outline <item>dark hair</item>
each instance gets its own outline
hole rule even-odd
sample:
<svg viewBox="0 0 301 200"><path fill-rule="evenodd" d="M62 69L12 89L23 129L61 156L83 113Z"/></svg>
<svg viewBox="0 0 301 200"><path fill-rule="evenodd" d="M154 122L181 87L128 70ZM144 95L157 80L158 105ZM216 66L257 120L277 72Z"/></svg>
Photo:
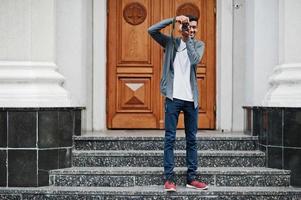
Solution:
<svg viewBox="0 0 301 200"><path fill-rule="evenodd" d="M198 22L198 17L196 16L191 15L187 15L185 16L189 18L189 21L194 21Z"/></svg>

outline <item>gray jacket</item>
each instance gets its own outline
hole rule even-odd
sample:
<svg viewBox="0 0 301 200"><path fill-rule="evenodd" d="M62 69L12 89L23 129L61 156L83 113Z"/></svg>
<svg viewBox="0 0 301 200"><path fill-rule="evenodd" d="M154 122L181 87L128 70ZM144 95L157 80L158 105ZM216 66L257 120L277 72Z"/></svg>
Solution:
<svg viewBox="0 0 301 200"><path fill-rule="evenodd" d="M154 40L160 44L165 50L164 61L162 75L160 83L160 89L162 94L168 98L172 100L173 98L173 89L174 73L173 64L178 47L180 44L181 38L173 38L172 36L168 36L161 33L160 30L173 23L174 18L170 18L164 20L149 27L148 32ZM197 69L197 65L200 61L203 55L204 49L204 44L202 41L198 41L194 39L189 38L186 43L187 52L191 65L190 81L193 94L194 103L195 109L198 105L198 90L196 74Z"/></svg>

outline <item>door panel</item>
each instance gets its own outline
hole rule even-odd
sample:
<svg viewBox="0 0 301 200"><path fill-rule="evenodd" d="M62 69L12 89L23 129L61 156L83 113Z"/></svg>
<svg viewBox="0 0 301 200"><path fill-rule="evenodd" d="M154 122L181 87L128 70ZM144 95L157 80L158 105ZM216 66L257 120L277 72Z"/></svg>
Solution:
<svg viewBox="0 0 301 200"><path fill-rule="evenodd" d="M214 12L215 4L215 0L116 0L108 0L108 32L107 36L108 40L107 50L108 54L107 75L107 122L108 128L164 128L164 98L160 95L160 91L159 87L163 60L163 51L158 44L153 41L147 32L148 27L157 22L165 18L169 18L179 14L193 13L200 16L197 38L203 40L207 46L202 60L198 67L197 74L200 96L199 128L211 129L215 128L215 116L214 112L215 98L215 17ZM183 127L183 116L180 115L179 128ZM171 26L162 31L167 34L170 34Z"/></svg>

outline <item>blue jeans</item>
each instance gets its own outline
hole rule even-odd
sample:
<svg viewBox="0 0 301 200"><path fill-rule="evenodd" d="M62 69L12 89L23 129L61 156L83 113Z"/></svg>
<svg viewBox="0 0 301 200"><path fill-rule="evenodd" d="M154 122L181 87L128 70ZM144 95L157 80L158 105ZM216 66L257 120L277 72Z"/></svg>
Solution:
<svg viewBox="0 0 301 200"><path fill-rule="evenodd" d="M184 118L186 141L186 154L187 176L187 182L189 183L195 179L198 164L197 157L197 146L196 137L198 125L198 108L195 108L193 102L185 101L177 99L173 99L173 100L166 98L165 105L165 128L164 151L164 176L165 180L174 180L174 174L173 170L175 165L174 156L174 146L176 138L176 131L178 120L179 115L182 110L184 113Z"/></svg>

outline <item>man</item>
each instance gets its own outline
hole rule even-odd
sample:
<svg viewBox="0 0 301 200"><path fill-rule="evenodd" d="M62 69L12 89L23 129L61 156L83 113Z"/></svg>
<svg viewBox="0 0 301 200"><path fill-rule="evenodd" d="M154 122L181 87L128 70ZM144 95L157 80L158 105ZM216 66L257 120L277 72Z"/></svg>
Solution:
<svg viewBox="0 0 301 200"><path fill-rule="evenodd" d="M193 16L186 16L182 15L174 18L166 19L150 27L148 31L152 38L162 46L165 50L163 70L160 85L161 92L165 97L165 128L164 151L164 177L165 181L164 186L165 191L176 191L176 185L174 181L174 145L176 137L176 129L180 112L184 111L184 117L186 140L186 153L187 175L187 187L206 190L209 187L205 184L196 180L196 173L198 164L197 159L197 147L196 138L198 122L198 91L196 74L197 66L201 59L204 51L204 43L195 39L195 35L197 31L198 18ZM179 24L181 35L179 38L174 38L172 33L169 37L161 33L160 30L172 24L174 30L175 23Z"/></svg>

